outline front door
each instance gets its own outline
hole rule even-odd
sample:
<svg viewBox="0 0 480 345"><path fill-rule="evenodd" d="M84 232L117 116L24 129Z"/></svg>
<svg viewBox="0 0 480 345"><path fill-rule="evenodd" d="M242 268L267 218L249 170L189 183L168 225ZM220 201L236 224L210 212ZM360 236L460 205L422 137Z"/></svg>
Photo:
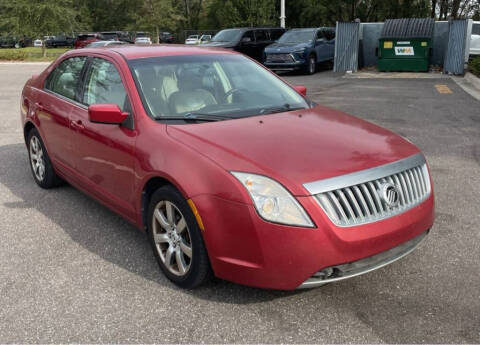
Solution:
<svg viewBox="0 0 480 345"><path fill-rule="evenodd" d="M79 175L82 184L90 191L128 217L133 219L135 206L133 195L134 187L134 160L136 132L133 128L133 116L128 95L120 74L114 63L105 59L94 57L91 61L85 76L84 86L80 96L82 105L72 109L71 118L71 125L74 134L73 140L75 155L75 168ZM88 106L94 104L117 104L123 111L131 113L127 123L120 125L93 123L89 121L88 112Z"/></svg>

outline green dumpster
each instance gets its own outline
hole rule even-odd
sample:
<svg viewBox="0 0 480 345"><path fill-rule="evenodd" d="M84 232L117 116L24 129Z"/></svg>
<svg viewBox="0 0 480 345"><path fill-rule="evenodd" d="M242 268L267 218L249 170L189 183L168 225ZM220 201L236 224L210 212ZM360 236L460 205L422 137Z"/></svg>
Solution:
<svg viewBox="0 0 480 345"><path fill-rule="evenodd" d="M381 36L379 40L378 53L378 71L401 71L424 72L428 71L429 67L429 61L432 49L432 42L434 26L434 20L430 18L408 18L404 19L399 19L387 20L384 25Z"/></svg>

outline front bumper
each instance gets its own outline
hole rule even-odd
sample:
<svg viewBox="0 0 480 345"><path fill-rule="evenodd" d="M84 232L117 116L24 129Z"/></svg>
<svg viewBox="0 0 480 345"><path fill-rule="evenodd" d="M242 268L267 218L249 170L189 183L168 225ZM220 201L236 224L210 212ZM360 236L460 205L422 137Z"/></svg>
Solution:
<svg viewBox="0 0 480 345"><path fill-rule="evenodd" d="M362 263L360 272L365 273L374 268L379 268L390 261L386 257L384 261L375 262L372 267L367 267L362 260L390 250L418 237L432 227L434 216L433 190L429 197L419 205L401 214L372 223L349 227L339 227L332 223L313 197L296 197L315 224L317 228L305 228L288 226L266 222L259 217L253 205L234 202L210 195L201 195L192 198L202 218L205 228L203 235L213 270L217 277L237 283L256 287L287 290L312 286L311 279L317 273L327 268L353 267L352 263ZM343 279L357 275L352 270L344 275ZM394 258L395 253L389 257Z"/></svg>
<svg viewBox="0 0 480 345"><path fill-rule="evenodd" d="M289 71L298 70L304 68L307 64L303 61L296 61L298 62L290 63L269 62L265 62L264 65L270 69L276 71Z"/></svg>
<svg viewBox="0 0 480 345"><path fill-rule="evenodd" d="M410 240L395 247L370 257L349 263L325 268L315 274L299 286L300 289L318 287L330 283L354 277L374 271L390 264L404 257L414 251L423 241L429 232L429 229L427 231Z"/></svg>

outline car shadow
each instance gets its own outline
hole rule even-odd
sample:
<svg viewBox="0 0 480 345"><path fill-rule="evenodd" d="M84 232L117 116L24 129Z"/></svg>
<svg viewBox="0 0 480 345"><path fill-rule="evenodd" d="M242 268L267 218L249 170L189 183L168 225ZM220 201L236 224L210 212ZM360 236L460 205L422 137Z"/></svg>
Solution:
<svg viewBox="0 0 480 345"><path fill-rule="evenodd" d="M34 209L56 224L75 242L95 255L126 270L170 289L176 289L203 299L227 303L246 304L268 301L278 298L302 293L302 291L281 291L267 290L243 286L216 279L194 290L182 290L171 283L161 272L154 257L146 235L121 217L83 193L67 184L51 190L43 190L36 185L29 169L27 151L24 144L0 145L0 183L10 190L13 195L20 200L12 202L4 202L2 207L16 209Z"/></svg>

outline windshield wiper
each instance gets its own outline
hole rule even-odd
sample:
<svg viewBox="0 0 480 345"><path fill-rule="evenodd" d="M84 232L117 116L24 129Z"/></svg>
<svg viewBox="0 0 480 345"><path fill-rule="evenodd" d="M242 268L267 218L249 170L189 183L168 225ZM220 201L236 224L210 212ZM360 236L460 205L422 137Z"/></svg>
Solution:
<svg viewBox="0 0 480 345"><path fill-rule="evenodd" d="M266 114L271 114L285 112L293 111L298 110L305 109L305 107L300 107L292 108L290 104L287 103L282 106L278 107L276 107L264 108L260 110L259 114L263 115Z"/></svg>
<svg viewBox="0 0 480 345"><path fill-rule="evenodd" d="M188 113L182 116L174 116L160 117L156 120L174 120L195 121L201 121L210 122L221 121L229 119L231 119L232 118L228 116L216 115L200 113Z"/></svg>

